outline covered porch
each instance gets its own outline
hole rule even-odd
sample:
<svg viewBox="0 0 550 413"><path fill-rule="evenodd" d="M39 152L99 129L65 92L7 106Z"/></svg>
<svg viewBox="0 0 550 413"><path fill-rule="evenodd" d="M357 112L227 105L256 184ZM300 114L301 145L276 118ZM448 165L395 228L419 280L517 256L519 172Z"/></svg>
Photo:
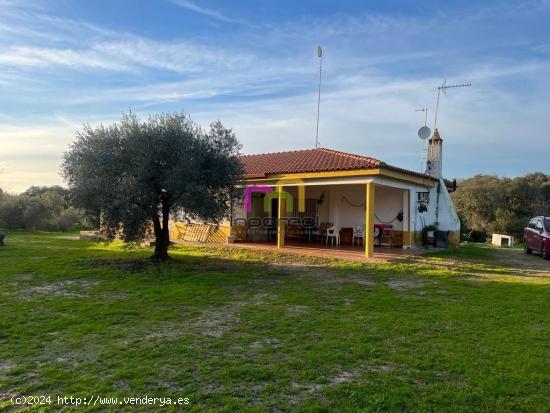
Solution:
<svg viewBox="0 0 550 413"><path fill-rule="evenodd" d="M245 196L245 203L235 207L232 216L231 232L234 242L249 247L292 250L310 254L329 255L347 258L355 258L362 257L373 258L386 255L397 256L405 254L403 250L411 246L411 190L405 186L362 177L359 179L338 179L319 181L303 179L287 182L280 181L267 185L249 186L250 193Z"/></svg>
<svg viewBox="0 0 550 413"><path fill-rule="evenodd" d="M236 247L276 251L303 255L330 257L339 259L364 260L379 262L384 262L402 259L406 257L419 255L425 251L422 249L406 249L394 247L374 247L372 256L366 257L364 247L347 245L334 246L321 243L302 242L291 240L286 240L284 248L278 248L276 243L270 242L239 242L232 245Z"/></svg>

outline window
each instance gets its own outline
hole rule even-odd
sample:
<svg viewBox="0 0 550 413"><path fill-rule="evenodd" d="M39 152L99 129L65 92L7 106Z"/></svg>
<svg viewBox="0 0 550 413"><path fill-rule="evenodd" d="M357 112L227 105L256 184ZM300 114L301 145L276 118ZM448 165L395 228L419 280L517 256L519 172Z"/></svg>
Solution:
<svg viewBox="0 0 550 413"><path fill-rule="evenodd" d="M316 219L318 212L318 204L317 199L311 199L307 198L305 201L305 211L300 213L299 208L299 203L298 199L294 198L293 201L293 210L291 214L292 218L309 218Z"/></svg>
<svg viewBox="0 0 550 413"><path fill-rule="evenodd" d="M550 219L546 218L548 219L544 219L544 225L547 232L550 232Z"/></svg>
<svg viewBox="0 0 550 413"><path fill-rule="evenodd" d="M543 225L541 220L537 220L536 223L536 228L535 228L537 231L542 232L543 228Z"/></svg>
<svg viewBox="0 0 550 413"><path fill-rule="evenodd" d="M426 204L429 203L429 192L417 192L417 199L418 203Z"/></svg>

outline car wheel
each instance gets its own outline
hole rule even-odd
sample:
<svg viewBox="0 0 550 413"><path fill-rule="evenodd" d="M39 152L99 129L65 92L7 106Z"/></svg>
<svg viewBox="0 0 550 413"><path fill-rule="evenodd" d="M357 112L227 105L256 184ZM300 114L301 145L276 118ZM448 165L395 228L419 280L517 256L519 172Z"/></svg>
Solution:
<svg viewBox="0 0 550 413"><path fill-rule="evenodd" d="M527 240L524 240L524 252L527 254L531 254L533 250L528 248Z"/></svg>
<svg viewBox="0 0 550 413"><path fill-rule="evenodd" d="M548 253L546 245L543 243L541 247L541 252L542 258L546 260L550 259L550 255Z"/></svg>

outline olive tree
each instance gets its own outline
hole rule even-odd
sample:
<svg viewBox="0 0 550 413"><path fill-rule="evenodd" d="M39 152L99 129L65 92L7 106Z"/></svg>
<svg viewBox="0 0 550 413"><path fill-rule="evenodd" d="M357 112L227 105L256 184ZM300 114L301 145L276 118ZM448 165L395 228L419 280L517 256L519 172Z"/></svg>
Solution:
<svg viewBox="0 0 550 413"><path fill-rule="evenodd" d="M203 130L183 113L171 113L151 116L145 121L140 121L133 113L123 114L121 121L109 126L92 127L85 125L63 157L62 173L71 190L74 204L90 212L100 212L102 230L109 239L119 234L124 241L142 241L152 229L155 237L155 251L153 258L161 260L168 258L169 235L169 217L172 212L184 210L187 218L216 223L226 217L235 194L234 188L236 183L242 176L242 166L238 156L240 147L234 133L219 122L212 123L208 131Z"/></svg>

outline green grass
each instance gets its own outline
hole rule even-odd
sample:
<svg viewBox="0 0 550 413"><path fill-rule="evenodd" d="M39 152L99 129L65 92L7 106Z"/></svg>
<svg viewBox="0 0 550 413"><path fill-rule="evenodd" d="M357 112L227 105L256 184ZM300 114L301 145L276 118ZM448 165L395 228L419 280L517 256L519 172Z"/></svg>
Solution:
<svg viewBox="0 0 550 413"><path fill-rule="evenodd" d="M189 397L190 403L183 411L242 412L286 411L301 412L425 411L547 411L550 399L550 286L550 275L539 257L527 257L526 265L502 265L502 254L514 253L472 245L462 249L378 265L226 247L178 246L171 251L172 261L157 267L147 259L151 251L60 238L54 233L9 233L6 247L0 249L0 396L0 408L14 408L7 399L12 395L135 396ZM58 411L58 405L41 408ZM81 405L79 411L95 410Z"/></svg>

